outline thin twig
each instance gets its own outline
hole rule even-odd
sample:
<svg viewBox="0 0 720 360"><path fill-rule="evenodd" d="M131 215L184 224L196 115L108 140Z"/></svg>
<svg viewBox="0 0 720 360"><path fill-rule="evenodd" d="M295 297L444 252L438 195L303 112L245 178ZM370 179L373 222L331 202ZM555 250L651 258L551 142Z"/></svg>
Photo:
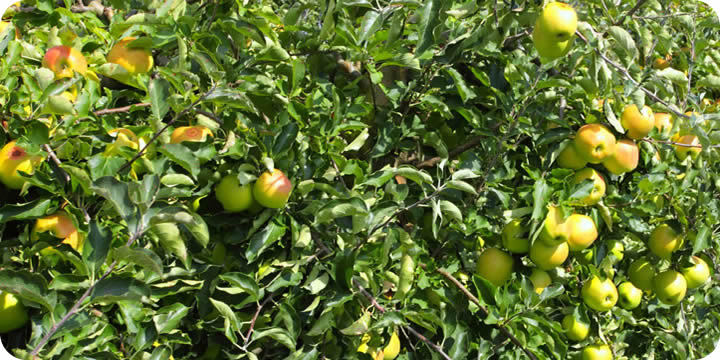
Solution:
<svg viewBox="0 0 720 360"><path fill-rule="evenodd" d="M688 77L687 90L683 100L681 109L685 109L686 107L689 96L692 90L692 81L693 71L695 59L695 47L696 25L696 20L693 16L693 24L692 35L690 40L691 44L690 51L690 57L688 67Z"/></svg>
<svg viewBox="0 0 720 360"><path fill-rule="evenodd" d="M449 152L448 158L453 158L478 145L487 137L482 135L480 136L476 136L472 138L467 142L461 145ZM419 163L417 166L418 169L423 168L427 168L435 166L438 163L444 159L441 157L437 156Z"/></svg>
<svg viewBox="0 0 720 360"><path fill-rule="evenodd" d="M148 107L152 105L149 103L137 103L139 104L135 104L127 106L115 108L98 110L92 113L95 114L93 115L100 116L108 114L121 113L129 112L131 109L143 107Z"/></svg>
<svg viewBox="0 0 720 360"><path fill-rule="evenodd" d="M664 140L660 140L649 138L643 138L642 141L645 141L650 143L654 143L670 145L693 148L702 148L704 147L700 144L693 144L681 143L673 141ZM716 144L714 145L710 145L710 148L720 148L720 144Z"/></svg>
<svg viewBox="0 0 720 360"><path fill-rule="evenodd" d="M67 184L71 181L70 175L61 167L62 163L48 144L44 144L43 147L48 154L49 157L57 166L61 175Z"/></svg>
<svg viewBox="0 0 720 360"><path fill-rule="evenodd" d="M262 309L268 302L272 300L273 296L273 294L269 294L271 295L265 299L258 307L251 321L249 330L245 338L244 347L246 347L252 334L257 319Z"/></svg>
<svg viewBox="0 0 720 360"><path fill-rule="evenodd" d="M615 21L614 25L618 25L622 23L627 17L632 17L632 15L648 0L639 0L634 7L630 10L623 16L616 21Z"/></svg>
<svg viewBox="0 0 720 360"><path fill-rule="evenodd" d="M446 360L453 360L444 351L440 346L432 342L423 335L408 325L405 329L434 350L439 354ZM377 302L375 298L368 292L364 288L357 280L353 279L353 283L359 290L371 303L375 308L382 313L386 312L385 308Z"/></svg>

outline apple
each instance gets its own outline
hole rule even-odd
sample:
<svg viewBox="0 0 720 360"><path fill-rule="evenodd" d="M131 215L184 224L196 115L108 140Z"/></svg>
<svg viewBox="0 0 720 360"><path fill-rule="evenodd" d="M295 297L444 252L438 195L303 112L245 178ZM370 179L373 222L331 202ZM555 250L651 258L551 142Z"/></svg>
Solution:
<svg viewBox="0 0 720 360"><path fill-rule="evenodd" d="M698 137L693 135L684 135L676 139L675 142L681 144L692 145L694 146L689 146L673 145L674 147L676 156L681 160L685 160L689 156L693 159L697 158L702 149L702 148L697 145L700 145Z"/></svg>
<svg viewBox="0 0 720 360"><path fill-rule="evenodd" d="M561 208L551 205L548 208L548 213L543 223L543 227L539 236L539 240L550 246L558 245L567 241L569 236L566 220Z"/></svg>
<svg viewBox="0 0 720 360"><path fill-rule="evenodd" d="M124 147L128 147L134 150L139 150L139 140L135 133L129 129L121 128L116 128L109 131L108 130L108 134L115 139L113 143L107 144L105 152L105 156L110 156L118 154L119 148Z"/></svg>
<svg viewBox="0 0 720 360"><path fill-rule="evenodd" d="M618 300L618 292L613 282L608 278L601 280L596 276L593 276L590 280L586 281L581 290L583 300L587 306L597 311L607 311L614 307Z"/></svg>
<svg viewBox="0 0 720 360"><path fill-rule="evenodd" d="M632 139L641 139L647 136L655 125L655 119L652 110L646 105L640 110L634 103L625 107L621 116L621 125L626 131L626 135Z"/></svg>
<svg viewBox="0 0 720 360"><path fill-rule="evenodd" d="M613 356L612 351L608 345L604 344L596 344L592 345L589 345L583 348L581 355L581 360L612 360Z"/></svg>
<svg viewBox="0 0 720 360"><path fill-rule="evenodd" d="M253 195L256 201L267 208L282 208L287 202L291 194L292 189L292 185L290 181L280 169L275 169L271 172L265 171L257 180L253 188Z"/></svg>
<svg viewBox="0 0 720 360"><path fill-rule="evenodd" d="M651 232L648 245L652 253L663 259L669 259L673 252L679 249L683 241L682 236L675 231L670 225L664 223L659 225Z"/></svg>
<svg viewBox="0 0 720 360"><path fill-rule="evenodd" d="M556 245L548 245L541 241L535 241L532 245L530 251L530 258L541 270L549 270L562 264L567 259L569 252L569 247L566 241Z"/></svg>
<svg viewBox="0 0 720 360"><path fill-rule="evenodd" d="M616 139L613 133L606 127L600 124L586 124L577 131L574 141L575 148L579 155L588 162L594 164L602 163L605 159L614 153L615 149Z"/></svg>
<svg viewBox="0 0 720 360"><path fill-rule="evenodd" d="M67 244L77 251L81 251L84 243L84 235L78 231L71 217L64 211L60 211L51 215L38 219L35 224L31 233L31 239L37 240L38 236L38 233L48 232L57 238L63 239L63 243Z"/></svg>
<svg viewBox="0 0 720 360"><path fill-rule="evenodd" d="M637 145L633 140L627 139L622 139L616 142L615 152L604 161L603 164L608 171L616 175L617 175L634 170L637 166L639 161L639 149Z"/></svg>
<svg viewBox="0 0 720 360"><path fill-rule="evenodd" d="M567 241L569 246L570 251L580 251L589 247L598 238L598 232L595 223L589 216L578 214L572 214L566 221L569 236Z"/></svg>
<svg viewBox="0 0 720 360"><path fill-rule="evenodd" d="M535 268L533 268L530 276L528 277L533 285L534 289L537 294L541 294L545 288L551 284L552 280L549 274L545 271Z"/></svg>
<svg viewBox="0 0 720 360"><path fill-rule="evenodd" d="M476 272L480 276L486 279L497 286L502 286L505 282L509 280L513 271L514 258L506 253L496 248L486 248L480 255L477 260Z"/></svg>
<svg viewBox="0 0 720 360"><path fill-rule="evenodd" d="M687 282L684 276L675 270L670 269L657 274L653 279L653 289L659 300L663 303L669 305L676 305L682 301L685 296L687 289Z"/></svg>
<svg viewBox="0 0 720 360"><path fill-rule="evenodd" d="M127 37L122 39L113 46L107 56L107 61L122 66L127 72L131 74L146 73L150 71L154 64L152 54L147 49L139 48L128 48L128 44L137 39L134 37Z"/></svg>
<svg viewBox="0 0 720 360"><path fill-rule="evenodd" d="M557 159L558 165L563 168L570 168L568 169L578 170L583 168L587 165L587 161L581 157L575 148L574 143L571 142L562 150Z"/></svg>
<svg viewBox="0 0 720 360"><path fill-rule="evenodd" d="M647 258L639 258L632 262L628 269L628 277L633 285L642 290L649 292L653 290L653 278L655 277L656 271L654 266Z"/></svg>
<svg viewBox="0 0 720 360"><path fill-rule="evenodd" d="M565 55L571 48L577 26L577 15L574 9L570 5L559 2L554 2L546 5L537 20L532 34L532 38L535 46L540 56L551 60Z"/></svg>
<svg viewBox="0 0 720 360"><path fill-rule="evenodd" d="M0 334L4 334L22 328L30 320L26 309L16 296L10 293L0 291L0 320Z"/></svg>
<svg viewBox="0 0 720 360"><path fill-rule="evenodd" d="M622 242L618 240L612 240L607 243L608 254L612 254L616 259L617 262L621 261L624 257L624 246Z"/></svg>
<svg viewBox="0 0 720 360"><path fill-rule="evenodd" d="M574 317L573 314L568 314L563 318L562 323L563 329L568 339L578 342L583 341L589 335L590 325L579 320Z"/></svg>
<svg viewBox="0 0 720 360"><path fill-rule="evenodd" d="M660 57L656 58L653 62L652 67L657 70L662 70L667 68L670 67L672 58L669 54L664 57Z"/></svg>
<svg viewBox="0 0 720 360"><path fill-rule="evenodd" d="M399 338L396 330L393 332L389 341L385 348L383 350L383 360L392 360L396 358L400 352L401 348Z"/></svg>
<svg viewBox="0 0 720 360"><path fill-rule="evenodd" d="M585 168L575 173L572 184L578 184L587 179L593 180L594 184L590 194L580 200L581 203L588 206L597 204L605 194L606 190L606 184L604 179L600 173L594 169L590 168Z"/></svg>
<svg viewBox="0 0 720 360"><path fill-rule="evenodd" d="M87 61L81 52L76 49L66 46L60 45L52 48L47 51L42 61L42 66L54 71L56 79L63 78L73 77L75 72L85 75L87 71Z"/></svg>
<svg viewBox="0 0 720 360"><path fill-rule="evenodd" d="M528 237L529 229L523 223L522 219L515 219L505 225L501 234L503 246L512 253L524 254L528 252L530 248L530 241Z"/></svg>
<svg viewBox="0 0 720 360"><path fill-rule="evenodd" d="M16 145L16 141L11 141L4 146L0 151L0 181L8 188L17 190L22 188L26 181L24 177L19 174L22 172L32 174L36 165L43 159L38 156L29 156L22 147Z"/></svg>
<svg viewBox="0 0 720 360"><path fill-rule="evenodd" d="M205 142L208 135L213 137L213 133L206 127L201 125L194 126L185 126L179 127L174 129L171 135L170 144L178 144L184 142Z"/></svg>
<svg viewBox="0 0 720 360"><path fill-rule="evenodd" d="M215 195L218 200L226 211L231 212L240 212L249 209L253 202L253 196L252 185L250 184L241 185L237 178L237 174L232 173L224 176L215 188Z"/></svg>
<svg viewBox="0 0 720 360"><path fill-rule="evenodd" d="M11 25L11 23L9 22L4 21L0 21L0 34L2 34L7 27ZM15 38L19 40L21 36L18 28L13 26L15 31Z"/></svg>
<svg viewBox="0 0 720 360"><path fill-rule="evenodd" d="M638 307L641 301L642 297L642 290L636 287L629 281L625 281L619 285L618 289L619 297L619 302L621 307L627 310L631 310Z"/></svg>
<svg viewBox="0 0 720 360"><path fill-rule="evenodd" d="M660 133L668 136L673 127L673 119L670 113L654 113L654 126Z"/></svg>
<svg viewBox="0 0 720 360"><path fill-rule="evenodd" d="M707 263L701 258L696 256L691 256L690 261L693 265L681 269L682 273L686 280L688 289L693 289L698 288L705 284L710 277L710 269Z"/></svg>
<svg viewBox="0 0 720 360"><path fill-rule="evenodd" d="M714 264L712 260L708 255L703 253L698 256L708 265L708 267L711 277L714 273Z"/></svg>

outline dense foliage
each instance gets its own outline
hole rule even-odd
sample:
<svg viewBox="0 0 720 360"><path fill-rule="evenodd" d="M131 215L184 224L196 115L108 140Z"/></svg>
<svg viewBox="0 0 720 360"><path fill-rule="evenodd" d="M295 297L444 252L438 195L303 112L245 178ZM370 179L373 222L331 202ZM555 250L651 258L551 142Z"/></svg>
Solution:
<svg viewBox="0 0 720 360"><path fill-rule="evenodd" d="M720 291L717 266L720 244L720 161L717 106L720 95L720 27L717 16L699 1L574 1L580 25L570 53L555 60L541 62L530 35L543 1L341 0L314 1L186 0L132 0L80 1L28 0L4 14L11 25L0 32L0 144L14 140L39 162L18 191L4 186L0 192L0 291L16 295L29 310L30 323L1 337L3 345L19 358L36 350L41 359L367 359L398 333L401 359L570 358L591 344L608 343L617 359L696 359L711 353L720 335ZM673 115L673 131L697 136L700 156L676 156L676 139L655 130L639 141L639 166L633 171L614 176L601 165L592 165L607 181L606 195L594 206L580 202L593 191L593 181L574 181L574 170L560 168L555 161L585 123L603 123L620 139L625 131L619 119L627 103ZM512 278L498 286L476 274L478 255L487 248L504 248L500 233L515 218L537 242L550 206L591 216L600 234L591 251L573 252L562 266L550 270L551 284L538 294L530 277L535 266L529 257L515 254ZM701 255L714 270L711 281L689 291L679 305L665 305L648 292L635 310L594 311L581 298L581 287L595 275L620 283L628 279L629 264L644 255L660 270L687 267L690 255ZM213 189L229 173L245 186L272 168L282 170L294 185L288 203L279 209L256 206L242 212L226 212ZM42 61L47 50L60 44L76 48L87 58L87 73L59 79ZM151 72L132 74L106 59L115 42L135 35L128 48L152 50ZM682 246L665 260L648 251L650 232L663 223L668 223L684 238ZM77 246L39 228L37 221L62 209L69 215L85 245ZM589 338L578 342L567 338L561 322L567 313L591 325ZM200 125L207 129L196 142L170 139L175 128ZM619 241L625 252L611 252ZM666 59L670 67L652 66Z"/></svg>

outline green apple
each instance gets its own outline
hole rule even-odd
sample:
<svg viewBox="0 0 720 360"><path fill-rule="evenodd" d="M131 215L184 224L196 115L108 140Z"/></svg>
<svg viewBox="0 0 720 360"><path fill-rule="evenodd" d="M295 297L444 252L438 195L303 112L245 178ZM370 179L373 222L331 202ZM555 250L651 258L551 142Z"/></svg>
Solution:
<svg viewBox="0 0 720 360"><path fill-rule="evenodd" d="M23 327L29 320L27 311L21 301L12 294L0 291L0 334L8 333Z"/></svg>
<svg viewBox="0 0 720 360"><path fill-rule="evenodd" d="M594 184L591 193L584 198L580 200L582 204L587 205L594 205L598 203L602 198L605 194L606 190L606 184L604 179L601 174L594 169L590 168L585 168L576 172L572 182L573 184L577 184L587 179L593 180Z"/></svg>
<svg viewBox="0 0 720 360"><path fill-rule="evenodd" d="M690 259L692 265L688 267L684 267L681 271L686 280L688 289L694 289L700 287L706 283L710 277L710 269L707 263L701 258L693 255Z"/></svg>
<svg viewBox="0 0 720 360"><path fill-rule="evenodd" d="M281 208L285 206L291 194L292 188L292 184L283 172L278 169L275 169L271 172L266 171L258 178L253 187L253 195L256 201L267 208Z"/></svg>
<svg viewBox="0 0 720 360"><path fill-rule="evenodd" d="M523 223L522 219L515 219L505 225L501 234L503 246L512 253L523 254L529 252L530 248L530 241L528 237L529 229Z"/></svg>
<svg viewBox="0 0 720 360"><path fill-rule="evenodd" d="M551 284L552 280L549 274L545 271L541 270L537 268L533 268L531 274L529 278L533 285L534 289L537 294L541 294L545 288Z"/></svg>
<svg viewBox="0 0 720 360"><path fill-rule="evenodd" d="M653 278L655 277L656 271L654 266L647 258L639 258L632 262L628 269L628 276L633 285L642 290L649 292L653 290Z"/></svg>
<svg viewBox="0 0 720 360"><path fill-rule="evenodd" d="M664 223L659 225L651 232L648 245L652 253L663 259L669 259L674 251L678 250L683 241L682 236L675 231L670 225Z"/></svg>
<svg viewBox="0 0 720 360"><path fill-rule="evenodd" d="M513 270L514 259L508 254L496 248L486 248L480 255L477 260L476 272L480 276L486 279L497 286L501 286L511 278Z"/></svg>
<svg viewBox="0 0 720 360"><path fill-rule="evenodd" d="M604 344L596 344L592 345L589 345L583 348L581 355L582 360L612 360L613 356L612 351L608 345Z"/></svg>
<svg viewBox="0 0 720 360"><path fill-rule="evenodd" d="M566 241L556 245L548 245L538 239L538 240L533 243L530 250L530 260L543 270L549 270L561 265L567 258L569 253L569 247Z"/></svg>
<svg viewBox="0 0 720 360"><path fill-rule="evenodd" d="M567 242L571 251L580 251L591 246L598 236L598 232L595 223L589 216L580 214L572 214L566 221L568 232L569 234Z"/></svg>
<svg viewBox="0 0 720 360"><path fill-rule="evenodd" d="M618 175L632 171L637 167L639 160L639 149L637 145L633 140L627 139L622 139L616 142L615 152L604 161L603 164L608 171L616 175Z"/></svg>
<svg viewBox="0 0 720 360"><path fill-rule="evenodd" d="M648 135L655 125L655 118L651 109L646 105L640 110L634 103L625 107L621 116L621 125L626 131L626 135L632 139L636 140L644 138Z"/></svg>
<svg viewBox="0 0 720 360"><path fill-rule="evenodd" d="M588 336L590 328L590 324L581 321L577 319L571 314L567 314L562 321L562 325L566 335L569 339L578 342L582 341Z"/></svg>
<svg viewBox="0 0 720 360"><path fill-rule="evenodd" d="M653 289L659 300L664 303L670 305L676 305L682 301L685 296L687 289L687 282L682 274L674 270L670 269L657 274L653 279Z"/></svg>
<svg viewBox="0 0 720 360"><path fill-rule="evenodd" d="M590 280L586 281L581 290L583 300L587 306L597 311L607 311L614 307L618 299L618 292L616 287L612 281L608 278L601 280L597 276L593 276Z"/></svg>
<svg viewBox="0 0 720 360"><path fill-rule="evenodd" d="M608 254L612 254L616 259L617 262L621 261L624 257L624 246L622 242L618 240L612 240L607 243L607 246Z"/></svg>
<svg viewBox="0 0 720 360"><path fill-rule="evenodd" d="M600 124L586 124L577 131L574 141L575 148L580 156L588 162L594 164L599 164L614 153L616 144L616 139L613 133L606 127Z"/></svg>
<svg viewBox="0 0 720 360"><path fill-rule="evenodd" d="M587 161L581 157L575 148L574 143L570 142L559 154L557 160L558 165L563 168L567 168L575 170L578 170L583 168L587 165Z"/></svg>
<svg viewBox="0 0 720 360"><path fill-rule="evenodd" d="M565 216L561 208L556 206L550 205L548 208L548 212L544 221L542 229L538 239L549 246L553 246L567 242L569 235Z"/></svg>
<svg viewBox="0 0 720 360"><path fill-rule="evenodd" d="M574 9L570 5L559 2L552 2L545 6L535 24L532 35L534 45L541 57L551 60L565 55L571 48L577 26L577 15Z"/></svg>
<svg viewBox="0 0 720 360"><path fill-rule="evenodd" d="M252 185L250 184L241 185L234 172L223 177L216 187L215 190L215 195L218 200L226 211L231 212L240 212L249 209L253 203L253 196Z"/></svg>
<svg viewBox="0 0 720 360"><path fill-rule="evenodd" d="M641 302L642 296L642 291L636 287L629 281L625 281L619 285L618 289L619 297L619 303L621 307L627 310L631 310L637 308Z"/></svg>

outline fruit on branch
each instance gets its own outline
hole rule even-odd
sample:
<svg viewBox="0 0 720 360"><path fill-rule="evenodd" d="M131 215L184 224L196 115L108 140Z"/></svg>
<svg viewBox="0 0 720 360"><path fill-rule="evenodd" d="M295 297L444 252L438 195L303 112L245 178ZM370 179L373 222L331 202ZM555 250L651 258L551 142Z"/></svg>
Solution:
<svg viewBox="0 0 720 360"><path fill-rule="evenodd" d="M566 241L556 245L547 245L539 239L533 243L530 250L530 258L541 270L549 270L562 264L567 259L569 252L569 247Z"/></svg>
<svg viewBox="0 0 720 360"><path fill-rule="evenodd" d="M619 297L619 303L621 307L627 310L631 310L637 308L641 302L642 296L642 290L638 288L628 281L625 281L619 285L618 289Z"/></svg>
<svg viewBox="0 0 720 360"><path fill-rule="evenodd" d="M626 130L626 134L629 138L637 140L637 139L641 139L647 136L655 125L655 118L651 109L646 105L640 110L634 103L625 107L621 116L621 125Z"/></svg>
<svg viewBox="0 0 720 360"><path fill-rule="evenodd" d="M568 229L565 216L561 208L556 206L550 205L548 208L548 213L543 223L543 227L539 236L538 241L542 241L548 246L555 246L567 242L569 235Z"/></svg>
<svg viewBox="0 0 720 360"><path fill-rule="evenodd" d="M218 200L226 211L231 212L240 212L249 209L252 205L254 201L253 197L252 184L241 185L235 173L224 176L215 188L215 195Z"/></svg>
<svg viewBox="0 0 720 360"><path fill-rule="evenodd" d="M529 228L523 224L523 219L515 219L505 225L501 234L503 246L512 253L524 254L530 251L530 241L528 237Z"/></svg>
<svg viewBox="0 0 720 360"><path fill-rule="evenodd" d="M592 345L589 345L583 348L581 355L581 360L612 360L613 356L612 351L608 345L604 344L596 344Z"/></svg>
<svg viewBox="0 0 720 360"><path fill-rule="evenodd" d="M675 140L676 143L688 145L692 145L693 146L674 145L675 153L679 160L685 160L689 156L693 159L697 158L702 149L703 148L699 147L700 143L698 137L693 135L685 135L681 136Z"/></svg>
<svg viewBox="0 0 720 360"><path fill-rule="evenodd" d="M606 247L607 246L608 255L612 254L616 259L617 262L621 261L624 257L624 246L622 242L618 240L612 240L608 242L607 241Z"/></svg>
<svg viewBox="0 0 720 360"><path fill-rule="evenodd" d="M658 299L662 302L668 305L676 305L682 301L685 296L687 289L687 282L684 276L675 270L670 269L657 274L653 279L653 289Z"/></svg>
<svg viewBox="0 0 720 360"><path fill-rule="evenodd" d="M73 77L75 72L85 75L87 72L87 62L83 54L78 50L68 46L60 45L52 48L47 51L42 61L42 65L55 73L55 77L56 79Z"/></svg>
<svg viewBox="0 0 720 360"><path fill-rule="evenodd" d="M606 126L599 124L586 124L577 131L574 141L575 148L578 154L589 163L598 164L602 162L615 151L616 139L614 135Z"/></svg>
<svg viewBox="0 0 720 360"><path fill-rule="evenodd" d="M654 113L654 126L660 133L665 135L669 135L673 127L673 119L670 113Z"/></svg>
<svg viewBox="0 0 720 360"><path fill-rule="evenodd" d="M256 201L261 205L267 208L281 208L285 206L292 192L292 185L290 181L283 172L278 169L274 169L272 172L266 171L258 178L253 187L253 195Z"/></svg>
<svg viewBox="0 0 720 360"><path fill-rule="evenodd" d="M486 248L480 255L477 260L476 273L497 286L501 286L510 279L513 271L514 259L508 254L496 248Z"/></svg>
<svg viewBox="0 0 720 360"><path fill-rule="evenodd" d="M204 142L207 140L207 136L213 136L212 131L206 127L201 125L197 125L193 126L185 126L179 127L174 129L171 135L170 144L178 144L184 142Z"/></svg>
<svg viewBox="0 0 720 360"><path fill-rule="evenodd" d="M586 168L576 172L572 182L573 185L578 184L587 179L591 179L594 183L590 194L580 200L581 204L590 206L598 203L606 193L606 184L604 178L594 169L590 168Z"/></svg>
<svg viewBox="0 0 720 360"><path fill-rule="evenodd" d="M598 236L598 232L593 219L586 215L578 214L571 214L566 221L567 227L569 235L567 241L570 251L580 251L591 246Z"/></svg>
<svg viewBox="0 0 720 360"><path fill-rule="evenodd" d="M617 175L634 170L637 166L639 161L639 149L637 145L633 140L627 139L622 139L616 142L615 152L604 161L603 164L608 171L616 175Z"/></svg>
<svg viewBox="0 0 720 360"><path fill-rule="evenodd" d="M590 328L590 324L583 322L579 320L572 314L568 314L563 318L562 323L563 329L568 339L578 342L582 341L588 336Z"/></svg>
<svg viewBox="0 0 720 360"><path fill-rule="evenodd" d="M686 280L688 290L698 288L705 284L710 277L710 269L708 265L704 260L697 256L693 256L689 259L692 265L681 269L682 273Z"/></svg>
<svg viewBox="0 0 720 360"><path fill-rule="evenodd" d="M574 143L570 142L561 152L558 156L557 161L558 165L563 168L567 168L575 170L578 170L583 168L587 165L587 161L581 157L575 148Z"/></svg>
<svg viewBox="0 0 720 360"><path fill-rule="evenodd" d="M682 235L677 233L670 225L664 223L659 225L651 232L648 245L652 253L663 259L669 259L673 252L677 250L682 244L683 240Z"/></svg>
<svg viewBox="0 0 720 360"><path fill-rule="evenodd" d="M655 277L656 271L654 266L647 258L639 258L632 262L628 269L628 277L633 285L642 290L649 292L653 290L653 278Z"/></svg>
<svg viewBox="0 0 720 360"><path fill-rule="evenodd" d="M0 291L0 334L4 334L21 328L30 320L26 309L22 303L17 297L10 293Z"/></svg>
<svg viewBox="0 0 720 360"><path fill-rule="evenodd" d="M541 294L545 288L551 284L552 280L549 274L545 271L541 270L537 268L533 268L531 274L529 278L532 284L533 284L534 290L537 294Z"/></svg>
<svg viewBox="0 0 720 360"><path fill-rule="evenodd" d="M32 174L36 165L43 159L38 156L31 156L21 147L16 145L16 141L11 141L4 146L0 151L0 181L7 187L13 189L21 189L26 182L26 178L20 175L20 171L27 174Z"/></svg>
<svg viewBox="0 0 720 360"><path fill-rule="evenodd" d="M150 71L154 63L152 55L147 49L141 48L131 48L127 46L138 38L135 37L127 37L122 39L113 46L107 56L107 62L117 64L124 68L128 73L133 74L146 73Z"/></svg>
<svg viewBox="0 0 720 360"><path fill-rule="evenodd" d="M614 307L618 300L618 291L611 279L607 278L601 280L596 276L594 276L584 283L581 291L583 300L587 306L597 311L607 311Z"/></svg>
<svg viewBox="0 0 720 360"><path fill-rule="evenodd" d="M567 54L571 48L573 43L578 21L576 13L572 6L559 2L552 2L545 6L535 23L532 35L534 45L540 56L549 60L558 58Z"/></svg>

